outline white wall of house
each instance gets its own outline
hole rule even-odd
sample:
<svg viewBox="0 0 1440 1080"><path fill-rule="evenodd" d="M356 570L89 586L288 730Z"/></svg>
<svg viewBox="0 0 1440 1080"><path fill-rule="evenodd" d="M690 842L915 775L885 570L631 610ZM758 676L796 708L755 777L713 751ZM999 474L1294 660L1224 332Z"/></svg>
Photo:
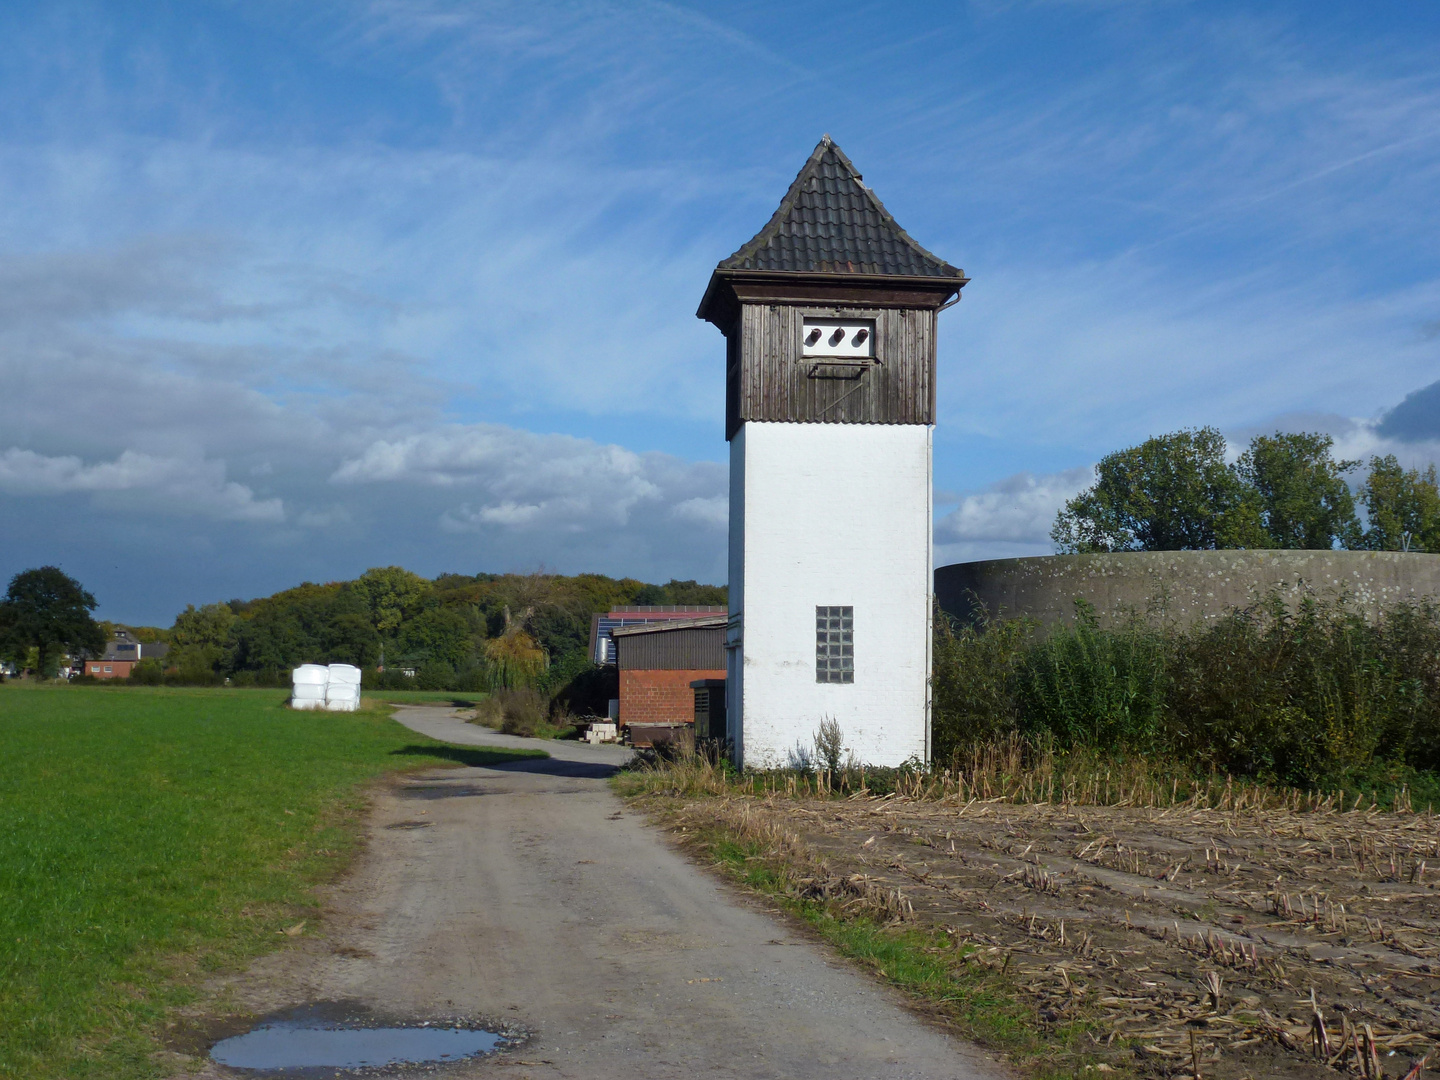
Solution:
<svg viewBox="0 0 1440 1080"><path fill-rule="evenodd" d="M931 646L932 428L918 425L747 422L731 440L729 724L742 764L760 768L787 764L797 744L809 747L822 719L836 719L857 759L866 764L891 766L928 754L930 650ZM816 606L854 607L855 682L823 684L816 679Z"/></svg>

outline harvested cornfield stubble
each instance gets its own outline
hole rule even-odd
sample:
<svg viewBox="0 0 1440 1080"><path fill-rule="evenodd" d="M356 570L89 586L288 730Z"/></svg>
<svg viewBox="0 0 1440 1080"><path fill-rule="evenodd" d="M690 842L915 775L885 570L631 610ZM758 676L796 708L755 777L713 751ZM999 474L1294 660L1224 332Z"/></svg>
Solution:
<svg viewBox="0 0 1440 1080"><path fill-rule="evenodd" d="M933 782L914 777L887 796L802 797L817 778L772 779L766 796L687 775L688 795L666 794L662 770L631 790L649 789L647 806L684 838L726 834L759 846L781 872L771 890L880 924L942 934L957 946L948 953L956 982L977 971L1004 977L1040 1033L1062 1032L1070 1049L1046 1058L1049 1067L1114 1069L1154 1077L1406 1076L1423 1057L1440 1063L1440 827L1429 812L1383 811L1336 798L1221 784L1197 787L1184 802L1155 798L1140 806L1015 801L1013 794L983 797L969 781L940 795Z"/></svg>

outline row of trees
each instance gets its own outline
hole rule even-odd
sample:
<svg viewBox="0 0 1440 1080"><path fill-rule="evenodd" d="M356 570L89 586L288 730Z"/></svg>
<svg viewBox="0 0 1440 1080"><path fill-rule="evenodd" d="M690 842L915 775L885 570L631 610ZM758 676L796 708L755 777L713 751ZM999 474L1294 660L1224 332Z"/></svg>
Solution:
<svg viewBox="0 0 1440 1080"><path fill-rule="evenodd" d="M1208 427L1163 435L1104 457L1097 467L1097 483L1067 502L1055 521L1051 537L1062 552L1091 552L1249 548L1352 549L1440 552L1440 495L1435 468L1405 470L1393 455L1372 457L1358 497L1367 521L1363 527L1347 475L1361 467L1361 461L1335 459L1331 436L1306 432L1256 436L1235 463L1226 463L1226 441L1217 429Z"/></svg>
<svg viewBox="0 0 1440 1080"><path fill-rule="evenodd" d="M301 585L264 598L186 607L170 628L127 627L140 641L167 641L170 650L164 661L143 660L133 677L148 682L168 677L185 682L285 682L291 668L305 662L348 663L367 669L385 668L396 685L468 690L525 685L563 686L591 667L587 650L592 613L621 605L726 603L726 588L673 580L663 586L599 575L510 574L442 575L433 581L394 566L370 569L353 581ZM116 625L94 620L95 597L56 567L44 567L16 574L0 607L0 658L52 675L61 656L99 656Z"/></svg>
<svg viewBox="0 0 1440 1080"><path fill-rule="evenodd" d="M186 607L167 634L171 649L166 663L192 682L225 677L242 682L281 674L303 662L348 663L367 669L414 670L419 686L467 690L540 684L560 686L591 665L587 653L592 613L627 604L725 604L725 588L677 580L662 586L598 575L510 574L442 575L433 581L394 566L370 569L353 581L301 585L264 598Z"/></svg>

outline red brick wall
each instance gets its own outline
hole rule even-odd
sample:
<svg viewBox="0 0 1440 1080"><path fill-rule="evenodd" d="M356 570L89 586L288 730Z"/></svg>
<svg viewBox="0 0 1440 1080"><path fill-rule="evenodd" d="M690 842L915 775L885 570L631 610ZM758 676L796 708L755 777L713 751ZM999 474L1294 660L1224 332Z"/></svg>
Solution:
<svg viewBox="0 0 1440 1080"><path fill-rule="evenodd" d="M135 665L135 661L86 661L83 673L98 678L104 679L127 678ZM112 669L107 672L106 667Z"/></svg>
<svg viewBox="0 0 1440 1080"><path fill-rule="evenodd" d="M726 678L725 670L620 670L619 719L622 724L692 722L694 718L694 692L690 686L692 680Z"/></svg>

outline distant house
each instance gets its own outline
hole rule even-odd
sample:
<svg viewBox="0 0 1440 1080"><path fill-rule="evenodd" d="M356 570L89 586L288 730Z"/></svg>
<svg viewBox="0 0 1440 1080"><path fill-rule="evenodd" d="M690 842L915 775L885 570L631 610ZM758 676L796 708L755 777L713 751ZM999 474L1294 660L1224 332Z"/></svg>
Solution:
<svg viewBox="0 0 1440 1080"><path fill-rule="evenodd" d="M691 683L702 680L719 680L725 678L725 638L727 614L722 612L613 628L611 632L619 674L619 724L628 730L633 745L648 745L654 739L666 738L676 726L695 722L695 694Z"/></svg>
<svg viewBox="0 0 1440 1080"><path fill-rule="evenodd" d="M617 663L612 633L616 628L669 623L678 620L692 620L704 616L728 614L728 608L724 606L690 605L668 605L664 606L622 606L592 617L589 653L592 662L603 665Z"/></svg>
<svg viewBox="0 0 1440 1080"><path fill-rule="evenodd" d="M168 643L140 643L128 630L116 629L101 658L84 661L83 674L96 678L107 679L127 678L135 666L143 659L163 659L169 651Z"/></svg>

